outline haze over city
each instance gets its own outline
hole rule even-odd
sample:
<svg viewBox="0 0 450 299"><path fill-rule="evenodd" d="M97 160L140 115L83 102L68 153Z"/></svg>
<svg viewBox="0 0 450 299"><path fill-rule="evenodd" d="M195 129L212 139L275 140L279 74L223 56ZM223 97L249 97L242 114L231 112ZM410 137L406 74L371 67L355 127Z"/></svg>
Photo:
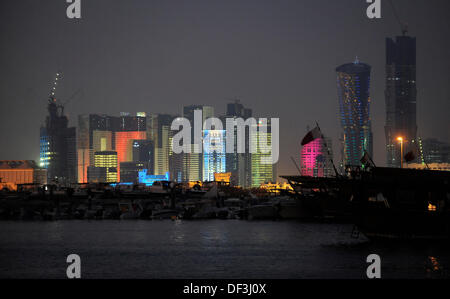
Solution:
<svg viewBox="0 0 450 299"><path fill-rule="evenodd" d="M293 174L297 172L289 157L299 157L301 138L305 135L307 126L313 127L318 120L324 134L332 138L335 161L340 158L338 138L341 131L338 116L338 102L335 67L354 61L355 57L372 67L370 88L372 128L374 136L374 160L377 165L386 165L384 128L385 122L385 38L401 35L401 29L388 3L383 3L381 20L370 20L365 15L366 1L177 1L83 1L83 19L71 20L65 16L66 2L56 1L10 1L0 3L2 47L0 51L1 96L0 155L4 160L22 159L39 160L39 128L45 121L48 97L56 71L62 70L63 75L56 96L66 103L65 111L69 116L71 126L76 126L78 114L99 113L118 115L121 111L181 114L183 105L200 104L215 106L217 116L225 112L226 104L238 98L244 106L252 109L255 116L280 118L280 161L277 174ZM418 137L435 137L449 143L450 80L448 0L436 1L431 6L425 1L394 1L400 18L409 24L409 35L417 37L417 115Z"/></svg>

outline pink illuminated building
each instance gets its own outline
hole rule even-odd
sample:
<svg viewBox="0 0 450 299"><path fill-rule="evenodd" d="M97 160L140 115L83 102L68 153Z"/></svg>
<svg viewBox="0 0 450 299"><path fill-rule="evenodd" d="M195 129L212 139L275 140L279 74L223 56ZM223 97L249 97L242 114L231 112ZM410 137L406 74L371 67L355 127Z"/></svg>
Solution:
<svg viewBox="0 0 450 299"><path fill-rule="evenodd" d="M325 137L325 139L318 138L303 146L301 152L301 175L305 176L322 177L327 177L332 176L334 172L330 159L332 155L332 148L331 139ZM324 145L328 146L328 150Z"/></svg>

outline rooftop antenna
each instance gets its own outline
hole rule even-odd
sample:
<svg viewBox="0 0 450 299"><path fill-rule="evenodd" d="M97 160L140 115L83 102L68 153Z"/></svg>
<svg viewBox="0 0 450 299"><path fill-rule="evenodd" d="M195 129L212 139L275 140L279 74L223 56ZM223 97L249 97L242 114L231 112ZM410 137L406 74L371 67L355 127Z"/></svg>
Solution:
<svg viewBox="0 0 450 299"><path fill-rule="evenodd" d="M356 56L354 63L355 64L359 64L360 62L358 56Z"/></svg>
<svg viewBox="0 0 450 299"><path fill-rule="evenodd" d="M401 28L402 34L404 37L407 34L408 30L408 24L406 23L401 21L396 10L394 5L393 4L392 0L389 0L389 2L391 6L395 17Z"/></svg>

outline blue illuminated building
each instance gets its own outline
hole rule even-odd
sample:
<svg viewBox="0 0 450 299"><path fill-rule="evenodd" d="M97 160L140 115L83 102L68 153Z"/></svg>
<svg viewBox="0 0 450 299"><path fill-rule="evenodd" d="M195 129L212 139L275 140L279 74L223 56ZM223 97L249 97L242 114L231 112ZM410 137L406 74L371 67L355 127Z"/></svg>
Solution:
<svg viewBox="0 0 450 299"><path fill-rule="evenodd" d="M154 182L159 181L169 181L170 177L170 173L168 172L165 173L165 175L148 175L147 172L148 170L146 169L142 169L144 170L139 171L139 182L140 184L144 184L148 186L150 186L154 184Z"/></svg>
<svg viewBox="0 0 450 299"><path fill-rule="evenodd" d="M203 137L203 178L204 181L214 181L214 173L222 173L226 172L226 162L225 139L225 130L204 130Z"/></svg>
<svg viewBox="0 0 450 299"><path fill-rule="evenodd" d="M342 65L336 68L337 76L337 83L340 113L340 120L343 131L341 136L342 148L342 162L341 166L352 165L361 165L361 160L366 150L373 158L373 150L371 126L370 111L370 104L371 100L369 95L371 66L360 62L356 59L354 63L350 63Z"/></svg>
<svg viewBox="0 0 450 299"><path fill-rule="evenodd" d="M41 128L40 133L40 167L43 168L48 169L50 162L51 158L52 160L50 149L50 141L45 128Z"/></svg>

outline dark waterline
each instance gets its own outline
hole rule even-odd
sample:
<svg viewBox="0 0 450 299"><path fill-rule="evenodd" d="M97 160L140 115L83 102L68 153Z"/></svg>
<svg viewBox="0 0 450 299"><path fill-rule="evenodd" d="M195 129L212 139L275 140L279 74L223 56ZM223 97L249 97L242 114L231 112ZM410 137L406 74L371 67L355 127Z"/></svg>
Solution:
<svg viewBox="0 0 450 299"><path fill-rule="evenodd" d="M366 278L366 257L374 252L382 257L382 278L449 278L446 270L450 265L450 254L448 248L441 245L368 243L365 238L354 239L350 236L352 225L304 223L293 221L250 221L228 220L182 221L66 221L44 222L0 222L0 278L66 278L66 257L73 252L81 256L82 278L249 278L261 279L280 278Z"/></svg>

